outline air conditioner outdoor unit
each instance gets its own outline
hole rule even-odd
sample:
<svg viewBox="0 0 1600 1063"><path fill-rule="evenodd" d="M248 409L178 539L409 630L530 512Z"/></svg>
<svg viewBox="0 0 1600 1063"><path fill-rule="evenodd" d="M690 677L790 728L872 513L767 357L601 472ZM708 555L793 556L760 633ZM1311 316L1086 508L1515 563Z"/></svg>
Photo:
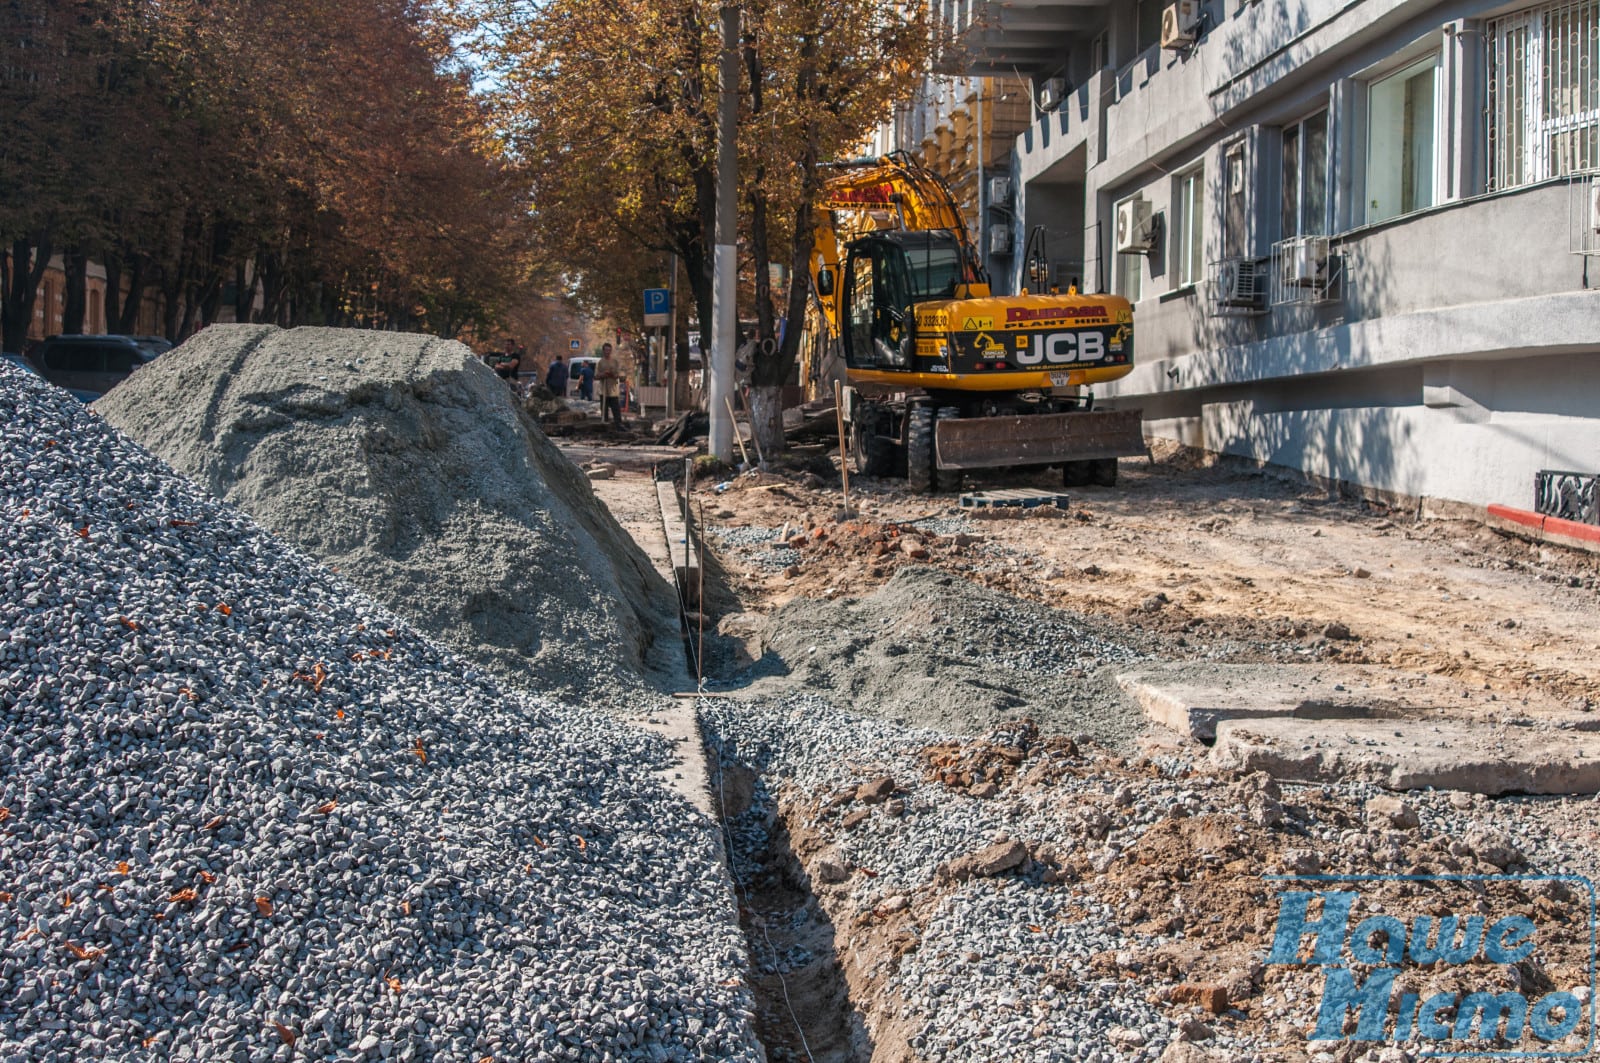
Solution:
<svg viewBox="0 0 1600 1063"><path fill-rule="evenodd" d="M1324 236L1303 236L1284 242L1280 275L1285 286L1313 288L1326 286L1330 247L1328 238Z"/></svg>
<svg viewBox="0 0 1600 1063"><path fill-rule="evenodd" d="M1158 241L1158 226L1152 212L1151 203L1141 198L1118 203L1116 220L1115 251L1120 254L1147 254L1154 250Z"/></svg>
<svg viewBox="0 0 1600 1063"><path fill-rule="evenodd" d="M1199 0L1177 0L1163 9L1161 29L1161 45L1163 49L1179 50L1188 48L1196 44L1201 12Z"/></svg>
<svg viewBox="0 0 1600 1063"><path fill-rule="evenodd" d="M1264 310L1266 297L1266 277L1259 260L1253 259L1237 258L1223 260L1217 264L1215 276L1215 300L1218 307L1235 310Z"/></svg>
<svg viewBox="0 0 1600 1063"><path fill-rule="evenodd" d="M1011 251L1012 233L1008 227L995 227L988 230L989 254L994 255L1008 255Z"/></svg>
<svg viewBox="0 0 1600 1063"><path fill-rule="evenodd" d="M1066 78L1054 77L1046 79L1037 85L1036 94L1036 102L1039 110L1046 112L1054 111L1060 107L1068 91Z"/></svg>
<svg viewBox="0 0 1600 1063"><path fill-rule="evenodd" d="M1594 233L1600 234L1600 176L1590 178L1589 185L1589 226Z"/></svg>
<svg viewBox="0 0 1600 1063"><path fill-rule="evenodd" d="M1009 176L1002 175L989 177L989 192L988 201L991 205L1009 203L1011 199L1011 180Z"/></svg>

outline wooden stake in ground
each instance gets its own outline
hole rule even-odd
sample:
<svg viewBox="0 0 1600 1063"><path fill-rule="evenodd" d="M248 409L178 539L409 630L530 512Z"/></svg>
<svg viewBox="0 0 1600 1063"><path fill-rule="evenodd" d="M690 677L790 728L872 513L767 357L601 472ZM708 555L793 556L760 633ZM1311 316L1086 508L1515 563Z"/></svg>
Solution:
<svg viewBox="0 0 1600 1063"><path fill-rule="evenodd" d="M733 426L733 437L738 444L742 460L746 468L751 467L742 437L738 430L737 421L731 401L731 397L725 395L724 399L730 418L730 422Z"/></svg>
<svg viewBox="0 0 1600 1063"><path fill-rule="evenodd" d="M848 458L842 408L842 385L836 378L834 382L834 392L836 404L836 417L838 430L844 510L847 516L850 512L848 473Z"/></svg>

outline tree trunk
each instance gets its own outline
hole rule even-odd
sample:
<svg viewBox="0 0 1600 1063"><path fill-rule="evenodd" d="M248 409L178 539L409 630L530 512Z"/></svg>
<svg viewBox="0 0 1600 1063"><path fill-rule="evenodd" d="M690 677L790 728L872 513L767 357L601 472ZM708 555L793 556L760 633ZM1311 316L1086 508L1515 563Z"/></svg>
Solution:
<svg viewBox="0 0 1600 1063"><path fill-rule="evenodd" d="M75 245L65 249L63 255L65 279L62 334L83 334L87 309L87 274L88 258L81 246Z"/></svg>
<svg viewBox="0 0 1600 1063"><path fill-rule="evenodd" d="M52 253L52 245L48 233L35 233L14 239L8 276L0 306L0 344L5 351L21 352L26 344L28 330L34 315L39 288Z"/></svg>
<svg viewBox="0 0 1600 1063"><path fill-rule="evenodd" d="M121 289L122 267L120 255L113 251L108 251L104 257L104 265L106 280L103 302L103 316L107 333L114 333L118 331L117 324L121 315Z"/></svg>
<svg viewBox="0 0 1600 1063"><path fill-rule="evenodd" d="M146 274L148 269L146 256L137 253L132 259L127 297L122 301L121 312L114 331L120 334L133 334L137 332L143 302Z"/></svg>
<svg viewBox="0 0 1600 1063"><path fill-rule="evenodd" d="M760 447L761 453L769 459L787 450L783 427L782 385L765 385L752 383L749 393L749 407L748 414L751 430Z"/></svg>

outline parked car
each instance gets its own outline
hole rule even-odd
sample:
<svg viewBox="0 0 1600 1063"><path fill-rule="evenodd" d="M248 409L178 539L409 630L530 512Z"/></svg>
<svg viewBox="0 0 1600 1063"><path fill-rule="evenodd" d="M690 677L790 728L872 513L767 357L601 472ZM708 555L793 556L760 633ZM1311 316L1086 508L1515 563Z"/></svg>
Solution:
<svg viewBox="0 0 1600 1063"><path fill-rule="evenodd" d="M156 335L135 335L128 337L150 353L152 357L173 349L174 344L165 337Z"/></svg>
<svg viewBox="0 0 1600 1063"><path fill-rule="evenodd" d="M47 338L33 356L35 365L45 379L68 390L81 400L87 402L95 400L156 356L132 337L116 335L58 335Z"/></svg>
<svg viewBox="0 0 1600 1063"><path fill-rule="evenodd" d="M4 352L0 354L0 359L9 364L14 365L35 376L40 375L35 367L20 353L10 352Z"/></svg>

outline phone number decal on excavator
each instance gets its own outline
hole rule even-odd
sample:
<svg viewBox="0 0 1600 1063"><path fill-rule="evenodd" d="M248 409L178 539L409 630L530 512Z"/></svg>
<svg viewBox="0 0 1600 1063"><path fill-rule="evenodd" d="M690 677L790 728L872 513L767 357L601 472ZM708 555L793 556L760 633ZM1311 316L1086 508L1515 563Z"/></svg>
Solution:
<svg viewBox="0 0 1600 1063"><path fill-rule="evenodd" d="M1064 330L1036 330L1022 333L1012 332L996 333L984 331L973 334L957 333L953 336L955 357L952 369L957 373L993 370L1050 368L1123 364L1132 357L1132 326L1125 324L1110 328L1081 327Z"/></svg>

